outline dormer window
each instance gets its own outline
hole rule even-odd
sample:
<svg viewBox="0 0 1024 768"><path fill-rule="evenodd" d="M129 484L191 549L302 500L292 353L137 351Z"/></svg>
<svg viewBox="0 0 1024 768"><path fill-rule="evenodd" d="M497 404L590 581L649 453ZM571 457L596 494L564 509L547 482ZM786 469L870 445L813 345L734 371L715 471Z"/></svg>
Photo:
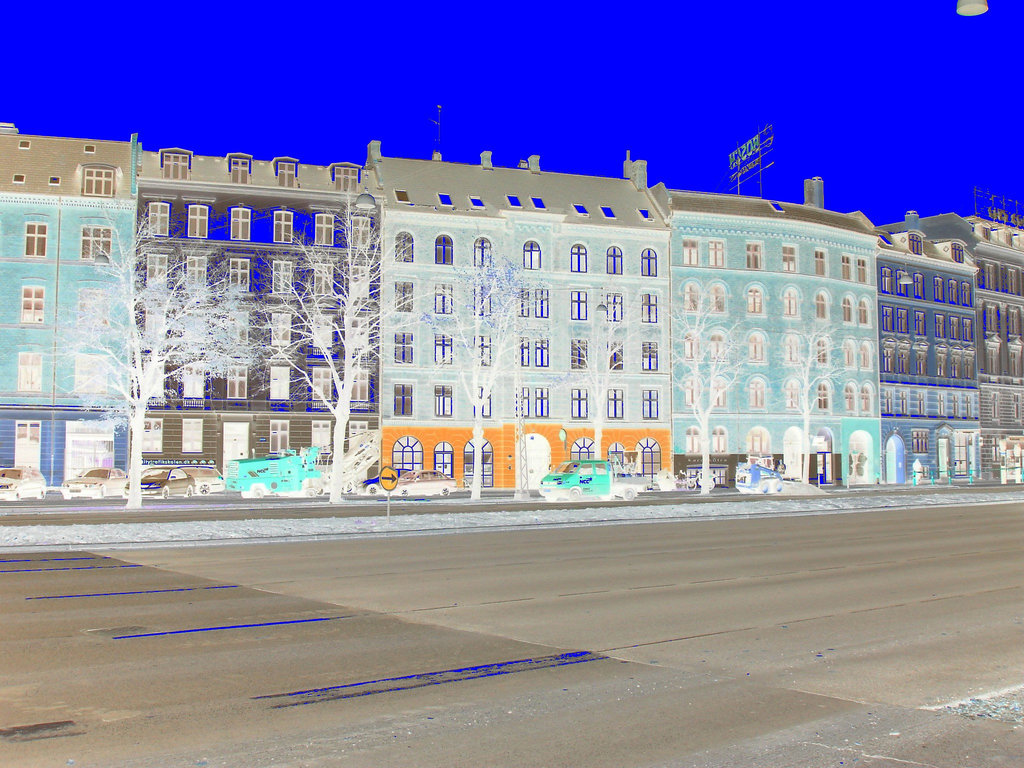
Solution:
<svg viewBox="0 0 1024 768"><path fill-rule="evenodd" d="M177 152L161 152L162 178L170 180L187 180L190 176L190 154Z"/></svg>
<svg viewBox="0 0 1024 768"><path fill-rule="evenodd" d="M522 208L521 204L520 199L517 195L506 195L507 199L510 206L516 208Z"/></svg>
<svg viewBox="0 0 1024 768"><path fill-rule="evenodd" d="M288 188L292 188L296 187L297 169L297 163L289 161L278 161L277 166L277 174L279 182L279 186Z"/></svg>
<svg viewBox="0 0 1024 768"><path fill-rule="evenodd" d="M333 167L335 190L345 192L353 192L357 190L358 186L358 168L344 166L338 167Z"/></svg>
<svg viewBox="0 0 1024 768"><path fill-rule="evenodd" d="M573 204L573 207L577 214L584 216L589 216L589 212L586 207L582 204Z"/></svg>
<svg viewBox="0 0 1024 768"><path fill-rule="evenodd" d="M951 246L951 255L954 262L959 263L963 263L964 259L964 250L962 245L954 242Z"/></svg>
<svg viewBox="0 0 1024 768"><path fill-rule="evenodd" d="M250 158L244 157L229 157L229 170L232 183L241 184L246 184L250 183L251 167L251 162Z"/></svg>
<svg viewBox="0 0 1024 768"><path fill-rule="evenodd" d="M911 232L908 236L908 247L911 253L917 255L921 255L923 252L923 242L921 236Z"/></svg>
<svg viewBox="0 0 1024 768"><path fill-rule="evenodd" d="M113 197L115 188L115 173L113 168L87 167L83 169L82 196L107 197Z"/></svg>
<svg viewBox="0 0 1024 768"><path fill-rule="evenodd" d="M404 190L395 189L394 191L395 197L397 202L404 203L411 203L408 192Z"/></svg>

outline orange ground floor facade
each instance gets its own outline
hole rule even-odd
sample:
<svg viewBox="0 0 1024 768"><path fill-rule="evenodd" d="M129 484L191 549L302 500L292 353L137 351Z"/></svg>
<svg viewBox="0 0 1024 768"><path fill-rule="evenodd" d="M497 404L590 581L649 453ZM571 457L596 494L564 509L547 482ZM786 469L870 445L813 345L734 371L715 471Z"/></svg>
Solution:
<svg viewBox="0 0 1024 768"><path fill-rule="evenodd" d="M589 454L596 458L606 458L611 451L621 461L646 474L652 474L662 467L672 467L670 432L668 428L654 429L641 426L625 428L603 428L601 457L594 455L593 430L570 424L528 421L524 426L526 463L529 473L529 485L534 488L549 468L576 456ZM472 426L402 423L382 426L381 462L402 469L435 469L462 481L472 473ZM515 488L517 454L514 422L485 427L484 486L500 488Z"/></svg>

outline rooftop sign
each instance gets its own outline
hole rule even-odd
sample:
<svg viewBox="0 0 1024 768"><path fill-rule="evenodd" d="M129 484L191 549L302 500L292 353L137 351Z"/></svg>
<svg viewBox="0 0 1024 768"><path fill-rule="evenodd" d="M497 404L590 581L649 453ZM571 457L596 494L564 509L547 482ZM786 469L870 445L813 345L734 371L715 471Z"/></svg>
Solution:
<svg viewBox="0 0 1024 768"><path fill-rule="evenodd" d="M730 179L738 194L742 183L750 180L756 173L760 186L760 175L762 171L772 166L772 162L764 163L764 156L772 150L774 138L773 125L769 124L760 130L752 137L736 148L729 156Z"/></svg>
<svg viewBox="0 0 1024 768"><path fill-rule="evenodd" d="M1024 229L1024 204L1014 200L974 187L975 215L1002 224Z"/></svg>

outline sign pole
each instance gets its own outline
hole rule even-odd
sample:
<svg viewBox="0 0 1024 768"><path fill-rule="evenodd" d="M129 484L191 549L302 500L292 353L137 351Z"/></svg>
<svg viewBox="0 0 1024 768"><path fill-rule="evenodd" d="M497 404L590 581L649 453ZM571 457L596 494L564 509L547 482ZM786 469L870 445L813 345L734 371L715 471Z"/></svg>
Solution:
<svg viewBox="0 0 1024 768"><path fill-rule="evenodd" d="M387 495L386 508L386 514L387 526L390 527L390 508L391 492L396 488L400 474L391 466L386 466L381 469L378 479L380 487L384 489Z"/></svg>

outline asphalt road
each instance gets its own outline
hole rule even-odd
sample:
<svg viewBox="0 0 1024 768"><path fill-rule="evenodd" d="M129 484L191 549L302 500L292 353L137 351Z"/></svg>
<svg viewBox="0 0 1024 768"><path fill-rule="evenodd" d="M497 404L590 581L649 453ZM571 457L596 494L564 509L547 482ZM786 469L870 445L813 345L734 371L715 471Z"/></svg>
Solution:
<svg viewBox="0 0 1024 768"><path fill-rule="evenodd" d="M0 764L15 766L653 766L809 768L840 766L1018 768L1024 764L1024 727L963 717L941 708L951 701L1024 684L1024 510L1019 503L980 507L917 509L813 517L704 521L321 542L121 551L6 554L0 556Z"/></svg>

